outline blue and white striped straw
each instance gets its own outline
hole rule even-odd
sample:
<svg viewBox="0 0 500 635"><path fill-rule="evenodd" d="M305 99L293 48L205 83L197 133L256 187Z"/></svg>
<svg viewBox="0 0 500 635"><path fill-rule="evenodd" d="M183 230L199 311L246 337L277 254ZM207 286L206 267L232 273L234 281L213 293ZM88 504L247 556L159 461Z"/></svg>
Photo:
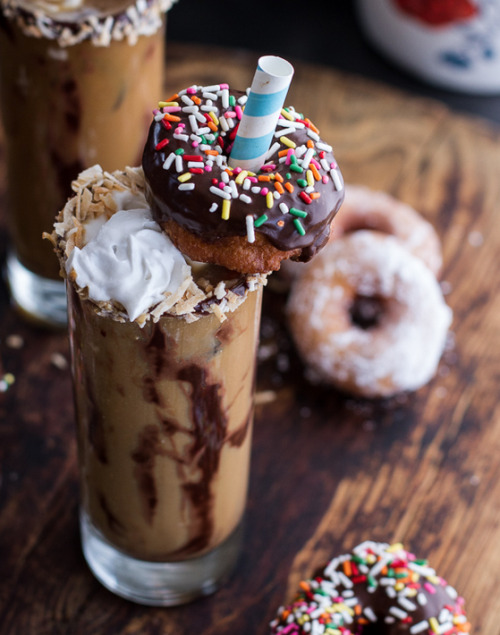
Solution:
<svg viewBox="0 0 500 635"><path fill-rule="evenodd" d="M294 71L293 66L284 59L274 56L263 56L259 60L245 107L229 158L230 167L238 167L255 172L259 170L265 162L266 155L271 145L276 126Z"/></svg>

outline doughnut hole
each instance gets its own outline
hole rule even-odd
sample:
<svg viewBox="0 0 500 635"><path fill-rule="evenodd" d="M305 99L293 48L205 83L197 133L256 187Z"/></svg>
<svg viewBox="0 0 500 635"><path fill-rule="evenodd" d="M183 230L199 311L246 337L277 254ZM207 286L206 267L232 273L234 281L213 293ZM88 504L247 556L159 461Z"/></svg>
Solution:
<svg viewBox="0 0 500 635"><path fill-rule="evenodd" d="M335 219L332 225L332 239L338 238L345 234L352 233L361 230L371 230L378 231L384 234L394 235L396 230L391 220L382 210L363 210L353 209L348 206L340 208L344 211L344 216L339 219Z"/></svg>
<svg viewBox="0 0 500 635"><path fill-rule="evenodd" d="M366 330L376 328L380 323L386 310L387 304L384 298L377 296L368 296L356 293L351 304L349 312L351 321L354 326Z"/></svg>

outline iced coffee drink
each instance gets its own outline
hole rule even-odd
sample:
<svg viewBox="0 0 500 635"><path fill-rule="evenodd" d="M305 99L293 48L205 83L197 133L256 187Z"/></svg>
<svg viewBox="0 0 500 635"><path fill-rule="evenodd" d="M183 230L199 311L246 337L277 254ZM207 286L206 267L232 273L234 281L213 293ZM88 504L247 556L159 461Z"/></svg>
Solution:
<svg viewBox="0 0 500 635"><path fill-rule="evenodd" d="M84 551L91 569L106 586L125 597L152 604L174 604L213 590L233 566L246 496L252 417L252 402L261 290L268 274L288 258L308 261L328 239L331 221L343 199L342 180L329 145L322 141L313 123L292 108L280 109L291 68L286 61L262 58L250 93L232 90L225 84L187 87L156 105L140 167L106 174L99 166L86 170L73 184L75 195L59 214L51 239L68 282L72 355L78 427L83 502L81 524ZM236 157L231 156L245 120L244 107L258 136L244 136ZM266 150L268 135L259 134L270 125L269 107L273 110L278 131L271 126L270 138L280 138ZM265 90L251 105L254 86Z"/></svg>
<svg viewBox="0 0 500 635"><path fill-rule="evenodd" d="M141 168L107 174L97 167L85 171L74 184L75 194L59 216L52 238L68 283L69 322L75 392L82 497L81 527L85 556L96 576L112 590L141 603L173 605L214 590L235 564L246 498L252 425L255 366L263 275L242 275L217 266L188 262L154 221L144 195L144 181Z"/></svg>
<svg viewBox="0 0 500 635"><path fill-rule="evenodd" d="M86 167L99 163L107 170L119 169L125 165L139 165L150 113L150 105L161 93L164 61L165 13L174 0L0 0L0 97L6 144L8 217L12 242L8 265L8 274L13 300L26 313L48 323L66 323L64 288L48 244L40 239L43 231L50 231L54 216L71 194L71 181Z"/></svg>

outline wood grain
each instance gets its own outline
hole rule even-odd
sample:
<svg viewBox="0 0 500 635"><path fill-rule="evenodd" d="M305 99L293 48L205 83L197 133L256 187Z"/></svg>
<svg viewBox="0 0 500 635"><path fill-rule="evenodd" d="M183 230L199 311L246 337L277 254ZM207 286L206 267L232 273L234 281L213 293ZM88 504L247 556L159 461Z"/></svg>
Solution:
<svg viewBox="0 0 500 635"><path fill-rule="evenodd" d="M289 101L307 112L334 147L346 181L385 190L417 208L434 224L442 238L445 263L443 277L453 311L452 342L433 381L416 393L386 401L357 400L309 383L287 333L283 313L285 294L269 292L265 298L258 386L262 404L257 407L245 547L237 573L217 594L188 606L165 610L140 607L112 596L91 577L80 554L77 523L77 477L69 371L56 366L54 354L69 355L65 334L42 332L22 323L9 307L2 288L0 349L5 372L14 373L17 383L0 396L0 633L66 634L183 635L264 634L277 606L291 594L299 580L326 559L364 539L399 540L432 563L465 596L474 635L498 634L500 566L500 409L498 403L500 331L500 273L498 269L500 186L500 132L486 123L452 113L437 102L418 99L366 80L298 62ZM173 45L168 48L166 96L181 86L227 81L236 87L249 85L257 61L249 53ZM8 347L8 334L19 334L25 343L20 349ZM4 214L0 233L2 254L7 243ZM5 183L0 142L0 185Z"/></svg>

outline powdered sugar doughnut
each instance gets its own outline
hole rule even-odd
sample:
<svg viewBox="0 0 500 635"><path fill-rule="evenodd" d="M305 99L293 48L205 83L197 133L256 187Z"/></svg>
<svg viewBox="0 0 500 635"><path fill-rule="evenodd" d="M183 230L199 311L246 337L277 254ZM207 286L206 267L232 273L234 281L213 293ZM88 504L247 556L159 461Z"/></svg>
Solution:
<svg viewBox="0 0 500 635"><path fill-rule="evenodd" d="M439 275L442 265L442 257L440 240L433 226L418 213L415 209L384 192L372 190L368 187L357 185L350 185L345 187L345 200L332 225L331 232L331 239L335 240L347 233L363 229L374 230L397 237L408 250L424 261L435 275Z"/></svg>
<svg viewBox="0 0 500 635"><path fill-rule="evenodd" d="M412 207L381 191L376 191L364 186L350 184L345 186L345 199L331 226L330 241L334 241L349 233L361 230L373 230L381 233L395 236L405 248L418 257L426 264L436 277L440 274L442 267L442 256L440 240L432 224L426 220ZM288 260L282 262L279 276L283 286L287 289L294 279L301 275L309 265ZM271 278L271 285L275 284Z"/></svg>
<svg viewBox="0 0 500 635"><path fill-rule="evenodd" d="M405 391L417 389L429 381L434 374L443 351L452 313L444 301L437 279L423 262L404 248L396 238L368 230L360 230L329 243L304 272L291 289L287 310L290 329L299 352L305 361L321 378L348 392L368 397L386 397Z"/></svg>

